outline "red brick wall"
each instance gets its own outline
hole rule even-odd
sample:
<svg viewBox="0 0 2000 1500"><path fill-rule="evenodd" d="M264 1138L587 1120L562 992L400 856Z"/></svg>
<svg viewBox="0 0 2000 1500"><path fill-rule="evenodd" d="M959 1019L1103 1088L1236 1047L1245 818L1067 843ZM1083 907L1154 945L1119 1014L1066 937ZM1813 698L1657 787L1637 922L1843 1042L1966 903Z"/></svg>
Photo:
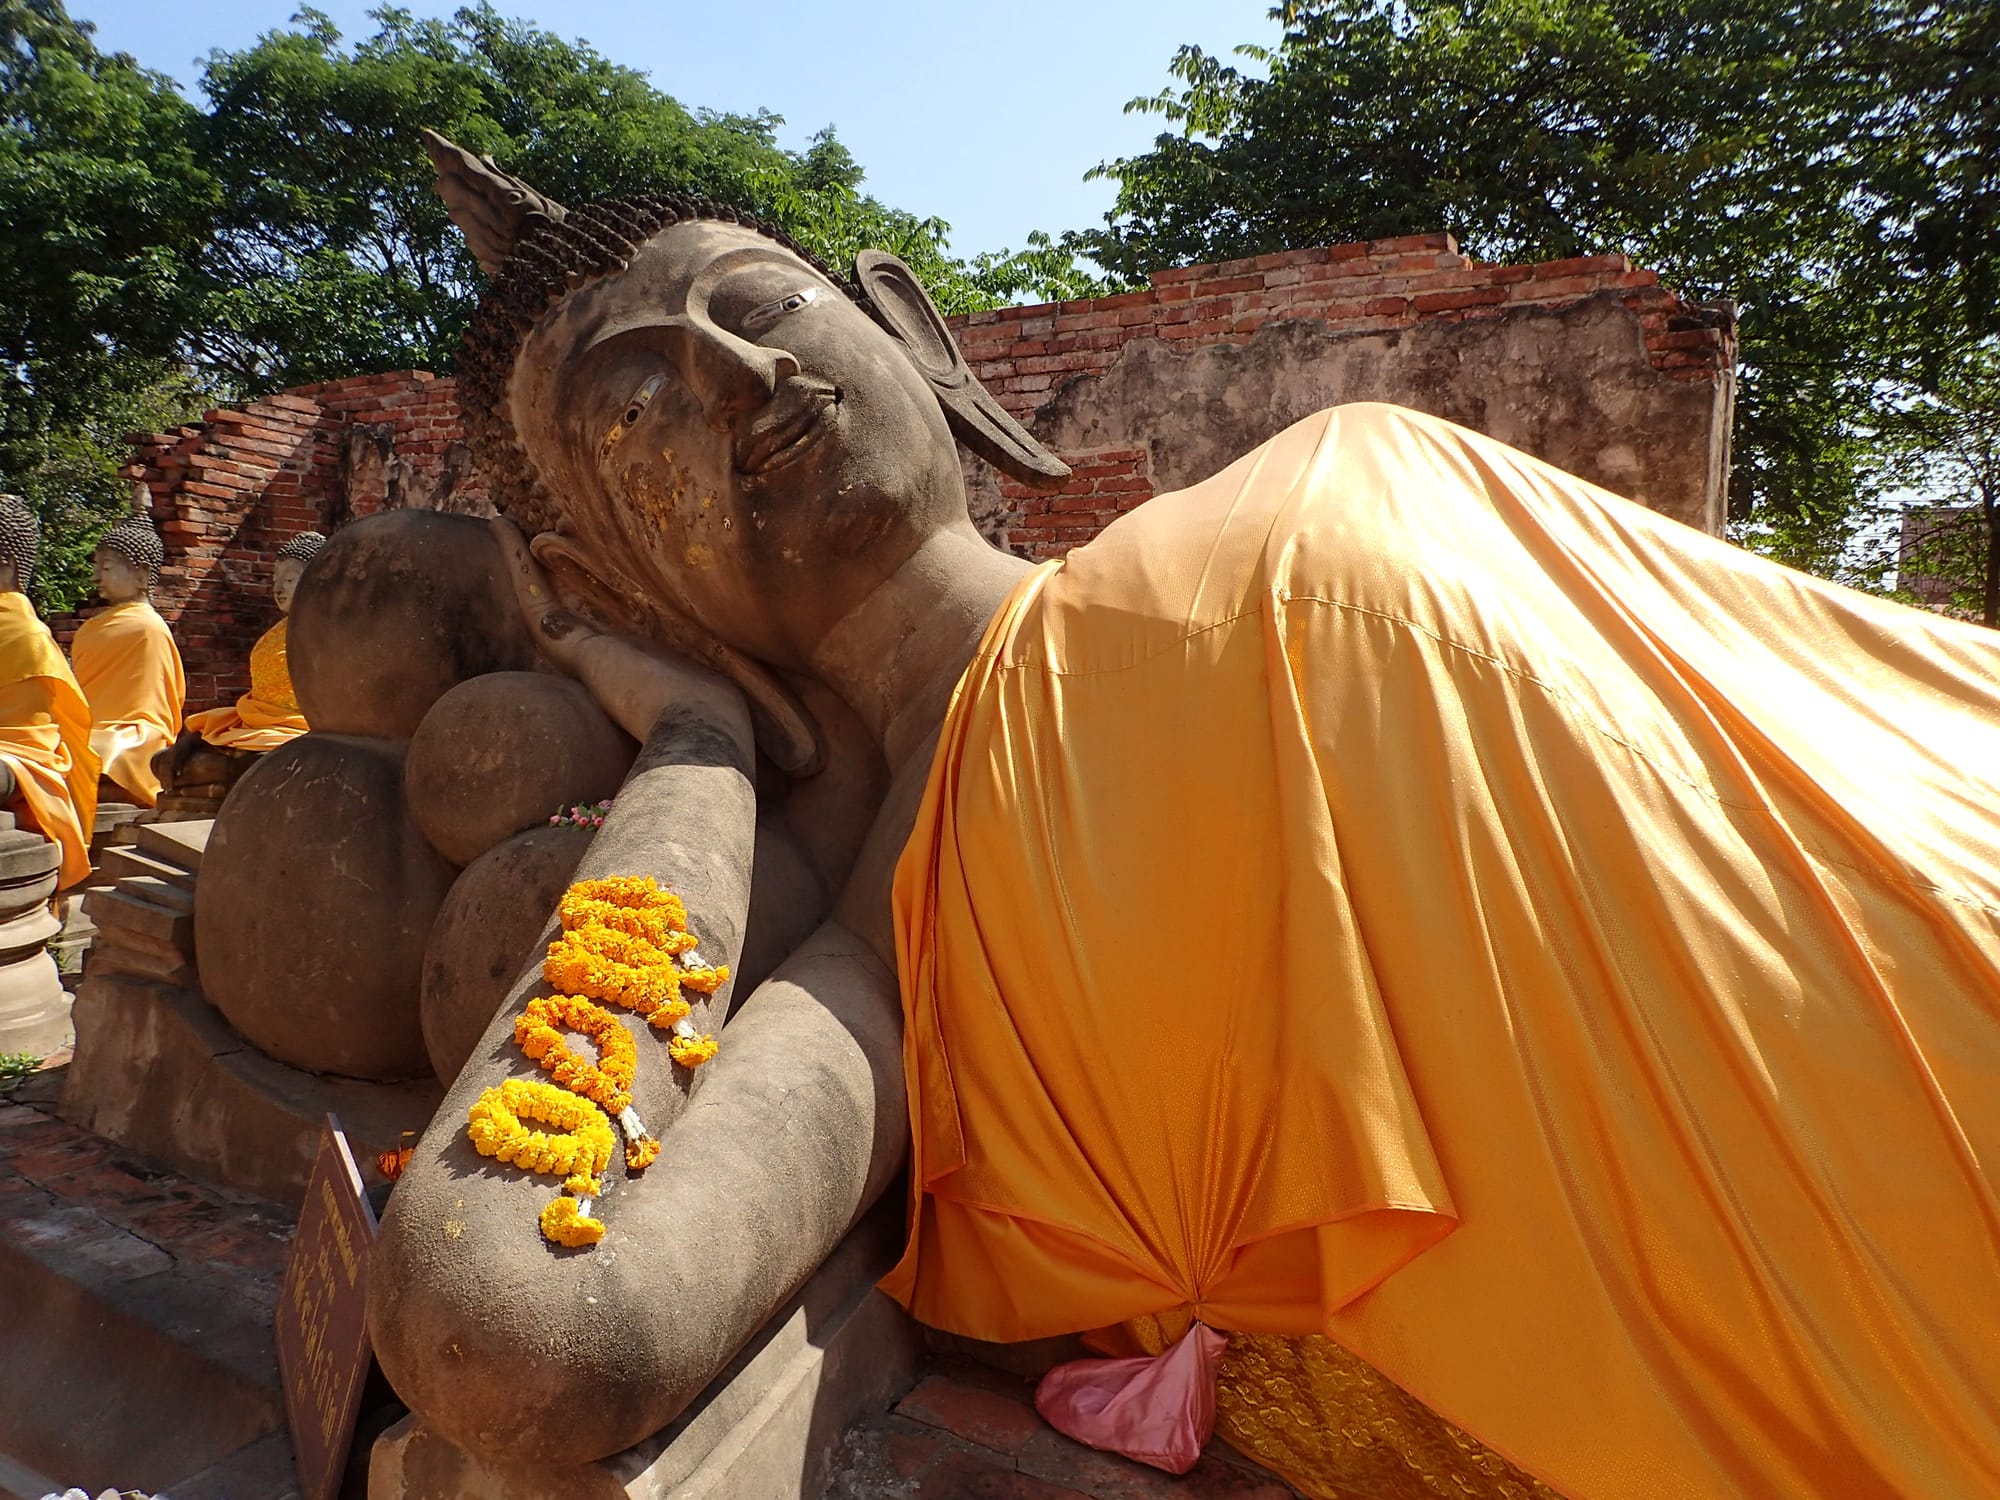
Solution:
<svg viewBox="0 0 2000 1500"><path fill-rule="evenodd" d="M252 644L278 617L270 593L275 552L302 530L325 530L389 505L392 479L434 475L461 434L452 380L408 371L356 377L297 388L235 407L213 409L197 424L135 438L132 475L144 481L167 554L154 600L173 628L188 674L188 711L230 703L248 687L247 657ZM379 429L392 461L354 465L350 438L363 427ZM452 499L460 508L484 499L473 482L457 486ZM65 642L86 613L51 622Z"/></svg>
<svg viewBox="0 0 2000 1500"><path fill-rule="evenodd" d="M1101 299L999 309L950 320L971 369L1011 414L1045 438L1047 423L1038 421L1065 385L1103 374L1135 339L1157 339L1180 353L1249 341L1266 324L1308 319L1320 321L1337 337L1486 320L1608 297L1636 316L1650 370L1667 380L1713 386L1733 380L1735 336L1727 320L1689 307L1622 255L1581 257L1523 266L1481 265L1460 254L1451 235L1431 234L1279 253L1241 261L1156 272L1148 290ZM1059 492L1039 494L1006 479L997 486L1007 508L995 538L1030 558L1057 557L1154 493L1150 452L1128 433L1110 432L1105 447L1060 447L1073 475ZM1615 381L1621 372L1598 371L1596 377ZM1269 433L1248 437L1243 452Z"/></svg>

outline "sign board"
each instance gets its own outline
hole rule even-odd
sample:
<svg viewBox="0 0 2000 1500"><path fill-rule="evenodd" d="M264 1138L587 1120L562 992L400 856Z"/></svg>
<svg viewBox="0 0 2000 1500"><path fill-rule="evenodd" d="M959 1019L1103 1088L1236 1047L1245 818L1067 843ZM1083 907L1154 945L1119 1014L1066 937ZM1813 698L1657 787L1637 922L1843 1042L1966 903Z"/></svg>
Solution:
<svg viewBox="0 0 2000 1500"><path fill-rule="evenodd" d="M304 1500L334 1500L340 1489L372 1357L365 1322L366 1260L377 1227L356 1164L335 1116L328 1116L289 1254L276 1320L276 1345L294 1454Z"/></svg>

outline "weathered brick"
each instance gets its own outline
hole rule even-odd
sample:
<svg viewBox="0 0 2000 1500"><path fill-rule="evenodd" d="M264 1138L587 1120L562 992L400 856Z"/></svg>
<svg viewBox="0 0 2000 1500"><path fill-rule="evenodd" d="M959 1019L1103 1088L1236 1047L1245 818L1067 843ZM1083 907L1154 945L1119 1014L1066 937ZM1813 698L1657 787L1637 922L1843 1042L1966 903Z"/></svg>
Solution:
<svg viewBox="0 0 2000 1500"><path fill-rule="evenodd" d="M1218 296L1235 292L1261 289L1263 282L1262 274L1251 274L1212 280L1204 279L1197 282L1197 296Z"/></svg>
<svg viewBox="0 0 2000 1500"><path fill-rule="evenodd" d="M1509 298L1505 287L1474 288L1420 293L1413 298L1411 305L1417 314L1443 312L1483 305L1506 302Z"/></svg>
<svg viewBox="0 0 2000 1500"><path fill-rule="evenodd" d="M1622 254L1577 256L1537 264L1533 267L1535 278L1545 280L1594 273L1628 273L1631 269L1629 258Z"/></svg>
<svg viewBox="0 0 2000 1500"><path fill-rule="evenodd" d="M1445 232L1406 235L1368 241L1367 252L1376 257L1412 252L1426 251L1456 253L1457 245L1454 237Z"/></svg>

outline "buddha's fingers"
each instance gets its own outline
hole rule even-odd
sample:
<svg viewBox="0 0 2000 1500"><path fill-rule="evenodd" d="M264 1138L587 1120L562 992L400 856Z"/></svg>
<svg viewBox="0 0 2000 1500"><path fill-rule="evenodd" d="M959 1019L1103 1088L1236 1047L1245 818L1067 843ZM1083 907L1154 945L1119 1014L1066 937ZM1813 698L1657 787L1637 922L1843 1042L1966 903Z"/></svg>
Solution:
<svg viewBox="0 0 2000 1500"><path fill-rule="evenodd" d="M381 1363L397 1391L429 1427L465 1446L531 1462L582 1463L629 1446L669 1423L825 1258L898 1169L907 1137L900 1055L900 1016L893 975L841 928L826 926L741 1008L684 1116L664 1135L662 1156L641 1178L620 1182L598 1205L608 1233L592 1250L558 1251L540 1241L534 1215L556 1188L544 1179L462 1170L409 1200L410 1177L396 1191L372 1267L370 1321ZM462 1144L450 1153L457 1168L471 1153Z"/></svg>
<svg viewBox="0 0 2000 1500"><path fill-rule="evenodd" d="M489 522L499 543L503 561L526 626L538 649L558 668L575 676L577 669L577 652L583 643L598 633L564 606L557 591L517 525L503 516Z"/></svg>

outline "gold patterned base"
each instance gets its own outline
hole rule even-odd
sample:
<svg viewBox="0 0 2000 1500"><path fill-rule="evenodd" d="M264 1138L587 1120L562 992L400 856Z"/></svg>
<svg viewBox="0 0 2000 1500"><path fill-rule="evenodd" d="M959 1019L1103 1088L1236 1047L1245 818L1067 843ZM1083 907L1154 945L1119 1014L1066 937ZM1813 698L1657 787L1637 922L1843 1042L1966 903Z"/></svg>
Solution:
<svg viewBox="0 0 2000 1500"><path fill-rule="evenodd" d="M1218 1373L1216 1434L1317 1500L1558 1500L1562 1497L1435 1413L1363 1361L1329 1339L1232 1333ZM1158 1354L1185 1330L1187 1318L1170 1315L1137 1319L1123 1328L1147 1353Z"/></svg>

